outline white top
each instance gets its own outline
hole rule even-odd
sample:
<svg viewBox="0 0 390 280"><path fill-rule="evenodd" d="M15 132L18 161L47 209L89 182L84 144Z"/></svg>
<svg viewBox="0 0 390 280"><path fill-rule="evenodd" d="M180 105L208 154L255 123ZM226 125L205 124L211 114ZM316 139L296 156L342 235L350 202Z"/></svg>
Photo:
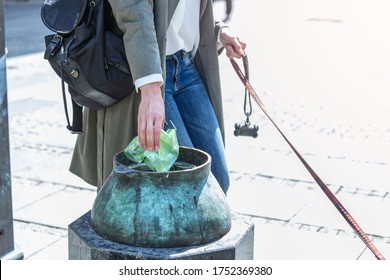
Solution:
<svg viewBox="0 0 390 280"><path fill-rule="evenodd" d="M180 0L171 20L170 24L167 31L167 36L166 55L170 55L175 53L181 50L195 54L197 48L199 43L199 20L200 4L200 0Z"/></svg>
<svg viewBox="0 0 390 280"><path fill-rule="evenodd" d="M170 55L180 50L184 50L190 52L194 55L199 44L199 26L200 0L180 0L176 8L167 31L167 36L166 55ZM138 79L134 82L137 92L139 87L152 82L158 82L163 83L163 77L161 73L156 73Z"/></svg>

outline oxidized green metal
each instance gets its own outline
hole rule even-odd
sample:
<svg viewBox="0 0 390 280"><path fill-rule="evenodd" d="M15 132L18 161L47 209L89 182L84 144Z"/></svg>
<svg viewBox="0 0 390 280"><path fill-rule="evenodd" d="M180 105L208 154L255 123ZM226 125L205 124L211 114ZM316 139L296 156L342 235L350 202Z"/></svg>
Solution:
<svg viewBox="0 0 390 280"><path fill-rule="evenodd" d="M155 172L142 170L142 167L128 167L135 164L126 158L123 151L114 157L114 167L111 174L102 187L94 202L91 213L91 223L94 230L100 235L107 239L133 246L143 247L160 248L191 246L203 244L217 240L227 233L231 227L231 212L225 196L217 182L210 172L211 157L206 153L196 149L180 147L178 162L184 162L192 165L192 168L181 170L165 172Z"/></svg>

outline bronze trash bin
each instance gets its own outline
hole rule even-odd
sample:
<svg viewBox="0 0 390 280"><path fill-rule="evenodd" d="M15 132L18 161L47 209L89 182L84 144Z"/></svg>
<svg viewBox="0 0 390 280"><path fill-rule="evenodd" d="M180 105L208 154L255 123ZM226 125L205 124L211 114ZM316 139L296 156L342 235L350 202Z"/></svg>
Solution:
<svg viewBox="0 0 390 280"><path fill-rule="evenodd" d="M154 172L146 169L144 165L138 165L131 161L121 152L114 157L114 169L102 187L94 202L91 213L91 223L94 230L104 238L133 246L156 248L167 248L199 245L215 241L230 231L232 219L231 212L224 194L216 180L211 174L210 169L211 157L203 151L191 148L180 147L179 156L174 166L174 171L164 172Z"/></svg>

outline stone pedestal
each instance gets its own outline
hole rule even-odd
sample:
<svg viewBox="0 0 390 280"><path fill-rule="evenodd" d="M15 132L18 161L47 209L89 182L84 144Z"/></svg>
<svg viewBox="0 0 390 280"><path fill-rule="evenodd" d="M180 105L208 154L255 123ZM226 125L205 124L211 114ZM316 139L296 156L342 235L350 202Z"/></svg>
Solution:
<svg viewBox="0 0 390 280"><path fill-rule="evenodd" d="M17 259L23 259L23 253L17 249L14 243L13 213L12 202L11 175L10 162L9 137L8 112L6 68L5 34L4 29L4 8L3 10L4 1L0 0L0 209L0 260Z"/></svg>
<svg viewBox="0 0 390 280"><path fill-rule="evenodd" d="M198 246L171 248L151 248L135 247L111 241L103 238L92 229L90 219L91 215L90 211L69 225L68 230L69 251L68 254L70 260L248 260L253 259L254 247L254 225L244 216L233 213L231 230L219 240L206 244Z"/></svg>

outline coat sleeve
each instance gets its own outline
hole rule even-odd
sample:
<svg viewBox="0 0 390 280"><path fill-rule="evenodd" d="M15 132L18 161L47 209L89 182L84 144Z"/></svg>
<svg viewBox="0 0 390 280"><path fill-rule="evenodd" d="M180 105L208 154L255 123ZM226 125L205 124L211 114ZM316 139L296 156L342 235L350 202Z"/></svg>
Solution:
<svg viewBox="0 0 390 280"><path fill-rule="evenodd" d="M215 29L214 27L216 42L217 40L216 45L218 55L221 54L224 49L223 45L221 44L219 39L220 37L220 33L222 29L228 27L222 20L215 20Z"/></svg>
<svg viewBox="0 0 390 280"><path fill-rule="evenodd" d="M153 0L109 0L115 18L119 27L125 35L123 36L126 54L132 75L134 80L153 74L162 73L161 63L154 22Z"/></svg>

